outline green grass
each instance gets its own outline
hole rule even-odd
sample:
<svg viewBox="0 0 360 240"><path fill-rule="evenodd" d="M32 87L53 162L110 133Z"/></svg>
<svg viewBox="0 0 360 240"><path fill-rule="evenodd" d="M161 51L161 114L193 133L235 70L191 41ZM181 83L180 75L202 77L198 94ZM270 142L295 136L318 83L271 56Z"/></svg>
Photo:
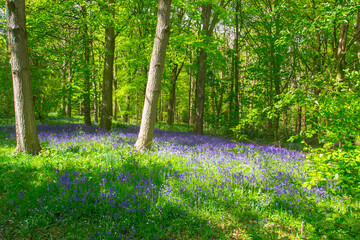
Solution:
<svg viewBox="0 0 360 240"><path fill-rule="evenodd" d="M290 212L285 204L264 203L263 197L256 188L248 187L228 186L220 197L215 194L201 193L200 197L207 201L189 202L194 193L180 194L181 189L191 189L200 185L209 186L200 179L190 178L186 181L168 177L169 175L188 171L181 163L188 160L170 156L160 157L153 153L139 154L134 152L130 146L116 149L106 147L99 143L86 151L79 149L60 149L52 148L43 143L43 151L37 156L22 154L13 154L15 142L6 139L0 142L0 238L11 239L91 239L119 239L120 230L115 224L122 224L121 234L132 239L355 239L360 229L360 214L358 204L345 196L342 198L343 204L330 200L322 202L308 210ZM64 200L58 200L44 196L49 194L49 188L59 181L55 167L61 173L69 172L72 179L77 177L70 174L77 171L80 176L85 176L93 182L95 191L108 193L110 185L98 186L104 180L103 173L115 170L119 173L131 173L134 180L126 183L122 182L114 184L120 191L119 199L135 190L136 179L145 179L151 175L154 185L151 191L161 190L165 185L174 188L167 194L160 195L153 203L148 199L138 199L139 207L150 207L150 212L145 215L130 211L116 219L109 219L107 215L110 210L108 203L104 202L101 208L90 203L81 205L75 203L70 206L77 211L72 215L66 207L69 203ZM108 175L107 181L115 181L115 176ZM54 188L55 195L61 193L60 189ZM0 137L6 136L2 132ZM65 194L71 195L71 191Z"/></svg>

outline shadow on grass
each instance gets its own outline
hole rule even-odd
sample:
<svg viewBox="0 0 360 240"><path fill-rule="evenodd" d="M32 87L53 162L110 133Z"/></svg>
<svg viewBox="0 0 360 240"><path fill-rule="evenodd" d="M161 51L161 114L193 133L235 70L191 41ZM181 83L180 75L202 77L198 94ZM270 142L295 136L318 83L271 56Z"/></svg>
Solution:
<svg viewBox="0 0 360 240"><path fill-rule="evenodd" d="M92 237L102 239L117 239L121 236L138 239L152 239L156 238L169 239L206 239L217 238L226 233L178 205L166 201L164 194L164 180L161 173L165 167L161 165L153 164L149 167L141 166L135 161L136 156L126 159L121 159L121 164L101 170L85 170L81 167L63 167L61 171L49 165L49 160L43 159L37 162L43 162L33 165L37 157L22 155L14 155L10 160L4 156L1 158L0 173L2 177L0 181L0 238L9 239L60 239L87 239Z"/></svg>
<svg viewBox="0 0 360 240"><path fill-rule="evenodd" d="M173 177L174 171L168 168L167 164L156 163L142 164L150 156L144 155L112 155L114 161L110 161L107 167L88 166L86 160L94 155L81 156L75 151L66 150L63 155L47 155L35 157L24 155L0 155L0 238L11 239L30 239L34 238L45 239L84 239L92 237L100 239L117 239L121 236L138 239L223 239L227 238L238 239L272 239L264 231L263 213L251 207L256 204L257 200L247 197L237 205L232 201L212 196L208 203L201 208L189 203L190 196L194 193L189 190L187 194L182 194L182 202L176 201L177 195L166 188L169 180L174 181L176 187L180 180ZM346 235L356 237L356 228L350 228L336 219L331 226L324 219L328 218L324 212L315 209L313 215L305 220L321 233L317 236L327 236L334 239L335 234L329 232L335 228L343 228ZM99 161L106 161L110 160L104 156ZM71 163L78 160L78 165ZM275 206L273 210L281 210ZM61 163L60 167L54 162ZM356 224L356 218L352 224ZM214 208L214 215L211 208Z"/></svg>

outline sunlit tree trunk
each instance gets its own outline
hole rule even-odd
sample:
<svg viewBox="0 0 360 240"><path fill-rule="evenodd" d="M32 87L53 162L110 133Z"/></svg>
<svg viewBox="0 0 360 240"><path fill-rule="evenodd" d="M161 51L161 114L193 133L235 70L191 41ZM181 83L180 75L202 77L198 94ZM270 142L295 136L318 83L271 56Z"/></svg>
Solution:
<svg viewBox="0 0 360 240"><path fill-rule="evenodd" d="M150 65L149 75L147 84L144 104L141 123L140 130L137 140L135 144L135 149L140 150L145 149L143 148L149 149L153 138L154 128L156 118L157 106L160 91L162 75L164 67L167 47L170 34L170 12L171 0L159 0L158 9L158 14L156 32L151 60Z"/></svg>
<svg viewBox="0 0 360 240"><path fill-rule="evenodd" d="M115 40L115 33L113 21L109 22L105 32L105 57L104 64L103 81L102 102L101 111L100 128L107 130L111 130L112 120L112 95L114 67L114 62ZM114 12L114 0L109 0L108 10L113 16Z"/></svg>
<svg viewBox="0 0 360 240"><path fill-rule="evenodd" d="M15 115L15 119L16 137L17 143L15 152L26 152L32 154L36 154L41 150L38 138L34 110L32 89L30 77L30 68L28 51L26 27L25 6L25 0L7 0L6 3L7 25L8 32L7 33L11 54L11 58L10 62L12 71L14 97Z"/></svg>

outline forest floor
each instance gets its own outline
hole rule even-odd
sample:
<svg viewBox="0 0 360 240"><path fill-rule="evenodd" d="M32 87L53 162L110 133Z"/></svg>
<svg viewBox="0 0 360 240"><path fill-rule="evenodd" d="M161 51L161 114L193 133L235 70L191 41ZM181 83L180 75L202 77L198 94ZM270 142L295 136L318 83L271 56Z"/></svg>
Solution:
<svg viewBox="0 0 360 240"><path fill-rule="evenodd" d="M87 127L80 124L62 122L58 124L54 123L37 126L42 149L39 155L13 154L16 144L14 127L0 127L0 239L357 239L360 228L360 214L350 197L340 193L340 187L331 182L315 185L310 189L303 186L309 162L304 153L279 147L249 143L242 143L210 135L197 136L189 132L167 131L156 129L152 150L140 153L133 150L139 127L130 125L118 125L109 132L101 131L96 126Z"/></svg>

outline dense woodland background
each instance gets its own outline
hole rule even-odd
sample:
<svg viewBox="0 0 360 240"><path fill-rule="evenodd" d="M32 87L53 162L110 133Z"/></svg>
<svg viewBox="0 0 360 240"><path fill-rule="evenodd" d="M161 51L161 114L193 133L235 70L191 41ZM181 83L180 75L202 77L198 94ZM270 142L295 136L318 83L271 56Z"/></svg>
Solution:
<svg viewBox="0 0 360 240"><path fill-rule="evenodd" d="M205 131L226 136L234 135L241 139L261 140L278 144L289 139L298 143L302 141L315 146L331 145L353 146L359 134L360 119L359 88L360 48L360 5L354 1L301 1L262 0L204 1L173 0L171 22L171 32L158 107L157 121L169 124L182 123L196 126L198 106L203 94L204 106L203 126ZM99 122L102 97L103 80L105 31L109 24L114 26L114 41L113 120L138 124L141 117L149 65L156 25L157 2L140 0L116 1L111 5L115 11L109 11L106 1L56 1L31 0L26 2L27 28L32 80L36 117L40 121L46 119L49 113L54 112L60 117L82 115L86 124ZM14 116L11 70L9 62L10 55L6 35L5 11L3 6L0 12L0 115L5 118ZM201 71L206 74L204 94L198 92ZM199 70L199 62L206 61L205 70ZM202 129L195 129L195 133L203 133Z"/></svg>

